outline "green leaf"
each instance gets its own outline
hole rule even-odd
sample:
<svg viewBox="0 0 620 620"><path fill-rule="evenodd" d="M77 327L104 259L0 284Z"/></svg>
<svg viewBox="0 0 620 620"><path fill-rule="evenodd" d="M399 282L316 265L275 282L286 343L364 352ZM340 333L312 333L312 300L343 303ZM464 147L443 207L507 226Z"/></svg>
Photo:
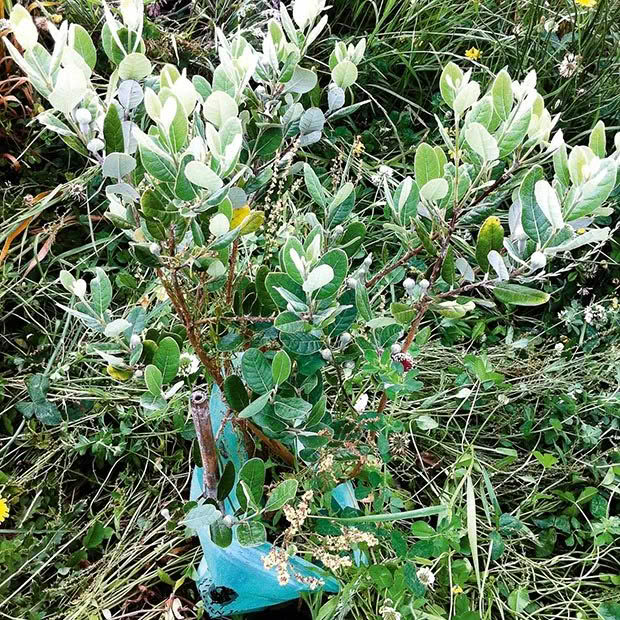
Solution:
<svg viewBox="0 0 620 620"><path fill-rule="evenodd" d="M348 261L346 253L340 249L334 249L327 252L319 261L319 265L327 265L331 267L333 271L333 277L329 283L321 287L319 291L316 295L317 299L326 299L335 295L343 283L348 273Z"/></svg>
<svg viewBox="0 0 620 620"><path fill-rule="evenodd" d="M155 396L160 396L162 390L163 376L161 371L154 365L151 364L146 367L144 371L144 375L145 383L149 392Z"/></svg>
<svg viewBox="0 0 620 620"><path fill-rule="evenodd" d="M317 74L313 71L296 66L291 79L287 81L283 92L286 93L291 92L299 94L304 94L313 90L318 82Z"/></svg>
<svg viewBox="0 0 620 620"><path fill-rule="evenodd" d="M426 592L426 588L420 581L417 576L416 566L414 562L408 562L404 568L404 578L406 585L415 597L422 597Z"/></svg>
<svg viewBox="0 0 620 620"><path fill-rule="evenodd" d="M180 359L180 349L176 340L172 336L167 336L161 340L153 359L153 364L162 372L163 385L169 384L177 376Z"/></svg>
<svg viewBox="0 0 620 620"><path fill-rule="evenodd" d="M503 247L504 230L498 217L494 216L490 216L485 220L480 229L478 234L475 253L477 262L485 273L489 270L488 254L493 250L500 252Z"/></svg>
<svg viewBox="0 0 620 620"><path fill-rule="evenodd" d="M417 311L409 304L404 303L400 302L393 302L390 306L390 311L392 315L396 321L403 325L409 325L415 316Z"/></svg>
<svg viewBox="0 0 620 620"><path fill-rule="evenodd" d="M596 156L602 159L606 156L606 140L605 125L603 121L599 120L591 132L589 139L589 146Z"/></svg>
<svg viewBox="0 0 620 620"><path fill-rule="evenodd" d="M131 79L137 81L139 81L151 74L152 66L147 57L141 53L133 52L135 53L128 54L121 62L118 69L119 73L119 77L123 80Z"/></svg>
<svg viewBox="0 0 620 620"><path fill-rule="evenodd" d="M305 256L304 248L300 241L295 237L291 236L287 240L282 249L281 254L281 261L284 269L290 278L291 277L298 285L303 285L304 281L304 277L297 267L291 255L291 251L295 251L300 258Z"/></svg>
<svg viewBox="0 0 620 620"><path fill-rule="evenodd" d="M610 195L614 188L616 183L617 173L617 165L613 159L609 158L600 161L600 166L596 172L584 183L578 187L572 188L567 201L570 204L575 203L568 210L570 214L566 219L570 221L592 215Z"/></svg>
<svg viewBox="0 0 620 620"><path fill-rule="evenodd" d="M519 587L511 592L508 598L508 605L513 612L518 615L522 614L526 608L530 603L530 599L528 590L524 587Z"/></svg>
<svg viewBox="0 0 620 620"><path fill-rule="evenodd" d="M277 307L283 310L287 308L288 302L277 289L282 288L288 291L300 300L305 299L305 294L301 286L294 281L291 277L284 273L271 272L267 274L265 278L265 287L271 298Z"/></svg>
<svg viewBox="0 0 620 620"><path fill-rule="evenodd" d="M357 309L359 313L364 319L368 321L373 318L373 313L371 308L367 290L365 286L362 282L358 282L355 289L355 300Z"/></svg>
<svg viewBox="0 0 620 620"><path fill-rule="evenodd" d="M554 455L547 453L544 454L538 451L534 451L533 454L538 461L543 465L544 469L550 469L558 460Z"/></svg>
<svg viewBox="0 0 620 620"><path fill-rule="evenodd" d="M183 524L187 527L194 530L199 530L209 526L217 521L221 516L221 512L211 503L197 506L190 510L181 522Z"/></svg>
<svg viewBox="0 0 620 620"><path fill-rule="evenodd" d="M345 89L351 86L356 82L358 75L358 70L355 64L346 59L337 64L333 69L331 73L332 79L337 86L343 89Z"/></svg>
<svg viewBox="0 0 620 620"><path fill-rule="evenodd" d="M499 147L499 152L500 158L504 158L511 153L520 145L527 134L531 119L532 113L531 107L527 107L521 101L518 108L512 112L509 119L500 128L495 134Z"/></svg>
<svg viewBox="0 0 620 620"><path fill-rule="evenodd" d="M236 534L239 544L243 547L251 547L260 545L266 542L266 531L264 525L258 521L252 521L250 522L242 523L236 526Z"/></svg>
<svg viewBox="0 0 620 620"><path fill-rule="evenodd" d="M215 544L222 548L228 547L232 542L232 536L233 532L232 528L225 524L222 520L218 519L209 526L211 538Z"/></svg>
<svg viewBox="0 0 620 620"><path fill-rule="evenodd" d="M375 584L380 588L388 588L392 585L393 581L392 574L388 567L380 564L376 564L370 566L368 570L369 575Z"/></svg>
<svg viewBox="0 0 620 620"><path fill-rule="evenodd" d="M280 349L275 355L273 359L271 369L274 382L277 386L283 384L290 376L292 365L290 358L286 352Z"/></svg>
<svg viewBox="0 0 620 620"><path fill-rule="evenodd" d="M204 117L217 128L221 127L228 118L238 117L238 107L236 102L228 93L221 91L215 91L207 98L203 110Z"/></svg>
<svg viewBox="0 0 620 620"><path fill-rule="evenodd" d="M176 179L177 169L172 158L166 153L160 149L154 150L140 143L139 151L142 164L147 172L156 179L168 183L174 183Z"/></svg>
<svg viewBox="0 0 620 620"><path fill-rule="evenodd" d="M252 391L260 395L267 393L272 389L274 385L271 368L269 363L262 352L258 349L254 348L249 348L243 355L241 363L242 373L245 381Z"/></svg>
<svg viewBox="0 0 620 620"><path fill-rule="evenodd" d="M499 149L496 140L481 123L472 122L465 128L465 137L467 142L474 152L481 157L484 162L495 161L499 156Z"/></svg>
<svg viewBox="0 0 620 620"><path fill-rule="evenodd" d="M106 156L103 162L102 171L103 176L113 178L121 181L122 178L130 174L137 166L136 161L132 156L121 152L113 152Z"/></svg>
<svg viewBox="0 0 620 620"><path fill-rule="evenodd" d="M289 479L282 482L272 491L267 500L264 510L264 512L270 512L278 510L286 504L294 499L296 495L298 486L298 480L294 479Z"/></svg>
<svg viewBox="0 0 620 620"><path fill-rule="evenodd" d="M602 603L598 608L597 612L603 620L620 620L620 603L609 602L607 603Z"/></svg>
<svg viewBox="0 0 620 620"><path fill-rule="evenodd" d="M441 176L440 165L437 155L433 147L426 143L421 143L416 149L414 161L415 176L415 180L419 188L423 188L426 183Z"/></svg>
<svg viewBox="0 0 620 620"><path fill-rule="evenodd" d="M247 391L240 377L236 375L229 375L224 382L223 389L226 399L227 404L236 412L240 412L248 406L249 402Z"/></svg>
<svg viewBox="0 0 620 620"><path fill-rule="evenodd" d="M511 78L506 70L502 70L496 77L491 88L494 110L502 121L507 120L511 112L513 103L512 82Z"/></svg>
<svg viewBox="0 0 620 620"><path fill-rule="evenodd" d="M235 484L235 468L232 461L228 461L225 466L217 485L217 500L221 502L225 500L229 495Z"/></svg>
<svg viewBox="0 0 620 620"><path fill-rule="evenodd" d="M327 225L330 229L344 222L351 213L355 205L356 195L351 183L348 183L340 189L328 206Z"/></svg>
<svg viewBox="0 0 620 620"><path fill-rule="evenodd" d="M278 127L273 127L267 129L259 138L254 148L255 148L255 156L264 160L268 159L275 154L282 143L283 138L282 129Z"/></svg>
<svg viewBox="0 0 620 620"><path fill-rule="evenodd" d="M85 548L88 549L96 549L102 544L105 539L110 538L113 533L113 529L109 527L104 527L99 521L95 521L91 526L82 541Z"/></svg>
<svg viewBox="0 0 620 620"><path fill-rule="evenodd" d="M68 40L69 46L75 50L84 60L92 71L95 67L97 58L96 49L88 32L81 26L77 24L71 24L69 31L69 36Z"/></svg>
<svg viewBox="0 0 620 620"><path fill-rule="evenodd" d="M279 314L274 321L274 325L279 331L289 333L295 333L303 331L307 323L307 322L299 318L295 313L288 311Z"/></svg>
<svg viewBox="0 0 620 620"><path fill-rule="evenodd" d="M502 283L495 286L492 290L496 298L503 303L521 306L537 306L547 303L550 297L547 293L533 289L520 285L508 283Z"/></svg>
<svg viewBox="0 0 620 620"><path fill-rule="evenodd" d="M326 193L312 167L307 162L304 166L304 178L306 187L313 201L323 208L327 206Z"/></svg>
<svg viewBox="0 0 620 620"><path fill-rule="evenodd" d="M271 394L269 391L268 393L264 394L252 402L238 414L238 418L249 418L258 414L263 411L263 410L269 401Z"/></svg>
<svg viewBox="0 0 620 620"><path fill-rule="evenodd" d="M124 153L124 139L121 120L118 113L117 107L114 105L110 105L106 114L103 128L106 151L108 155L114 152Z"/></svg>
<svg viewBox="0 0 620 620"><path fill-rule="evenodd" d="M463 71L454 63L450 62L443 69L440 79L440 91L443 99L450 108L453 108L454 100L463 79Z"/></svg>
<svg viewBox="0 0 620 620"><path fill-rule="evenodd" d="M295 333L289 334L281 332L280 337L285 348L291 353L298 355L311 355L317 352L321 349L321 342L317 337L307 333Z"/></svg>
<svg viewBox="0 0 620 620"><path fill-rule="evenodd" d="M283 397L277 396L274 403L274 412L280 417L287 420L295 420L305 418L310 412L312 408L311 404L298 397Z"/></svg>
<svg viewBox="0 0 620 620"><path fill-rule="evenodd" d="M259 458L253 458L245 462L239 473L239 480L245 483L255 504L259 504L263 495L265 479L265 463ZM243 495L243 490L237 487L237 495L239 498L240 491Z"/></svg>
<svg viewBox="0 0 620 620"><path fill-rule="evenodd" d="M184 172L187 179L192 183L202 188L207 189L210 193L214 193L220 190L223 186L223 182L216 173L203 163L198 161L190 161L186 166Z"/></svg>
<svg viewBox="0 0 620 620"><path fill-rule="evenodd" d="M112 299L112 287L109 278L103 269L99 267L95 267L95 277L90 282L90 286L92 307L99 316L102 316L109 306Z"/></svg>
<svg viewBox="0 0 620 620"><path fill-rule="evenodd" d="M535 165L525 176L519 188L519 197L522 208L522 214L521 218L524 231L537 245L543 245L548 239L551 233L552 226L537 203L535 193L535 187L537 182L544 179L544 174L541 166Z"/></svg>

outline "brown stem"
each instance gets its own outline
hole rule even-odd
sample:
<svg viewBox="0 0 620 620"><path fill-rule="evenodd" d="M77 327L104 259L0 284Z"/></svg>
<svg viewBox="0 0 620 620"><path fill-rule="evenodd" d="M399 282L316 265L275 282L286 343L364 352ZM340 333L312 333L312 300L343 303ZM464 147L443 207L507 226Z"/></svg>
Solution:
<svg viewBox="0 0 620 620"><path fill-rule="evenodd" d="M408 262L411 258L419 253L423 250L423 246L418 247L418 248L410 250L404 254L401 258L394 263L386 267L379 272L368 281L366 283L366 288L371 288L379 281L384 277L400 266Z"/></svg>
<svg viewBox="0 0 620 620"><path fill-rule="evenodd" d="M195 390L191 395L190 401L191 405L191 412L198 440L203 468L203 478L204 494L209 498L217 500L218 469L217 454L215 441L210 417L208 395L201 390Z"/></svg>
<svg viewBox="0 0 620 620"><path fill-rule="evenodd" d="M226 287L226 305L229 306L232 304L233 292L233 285L235 268L238 254L238 245L239 241L237 238L233 243L231 256L229 263L229 270L227 282Z"/></svg>

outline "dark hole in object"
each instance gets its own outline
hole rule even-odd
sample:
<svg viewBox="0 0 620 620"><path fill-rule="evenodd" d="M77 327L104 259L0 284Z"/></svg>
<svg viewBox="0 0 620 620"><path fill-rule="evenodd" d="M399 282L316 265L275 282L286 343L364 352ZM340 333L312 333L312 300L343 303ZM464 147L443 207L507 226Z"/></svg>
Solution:
<svg viewBox="0 0 620 620"><path fill-rule="evenodd" d="M223 586L218 586L216 587L212 587L209 592L209 595L213 603L224 605L229 603L235 600L239 596L233 589Z"/></svg>

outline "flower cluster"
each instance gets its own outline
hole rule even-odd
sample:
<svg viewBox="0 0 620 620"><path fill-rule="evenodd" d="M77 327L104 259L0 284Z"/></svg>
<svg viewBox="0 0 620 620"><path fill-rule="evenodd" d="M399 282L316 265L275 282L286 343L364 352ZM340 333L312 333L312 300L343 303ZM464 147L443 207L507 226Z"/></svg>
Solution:
<svg viewBox="0 0 620 620"><path fill-rule="evenodd" d="M370 547L378 545L378 539L372 534L360 530L356 528L345 528L342 534L337 536L325 536L322 540L322 544L324 548L330 551L349 551L355 546L364 543Z"/></svg>
<svg viewBox="0 0 620 620"><path fill-rule="evenodd" d="M313 497L313 491L308 489L302 496L302 498L296 508L287 503L283 508L283 511L287 520L289 521L290 525L286 533L286 535L289 539L300 531L310 511L310 503Z"/></svg>
<svg viewBox="0 0 620 620"><path fill-rule="evenodd" d="M290 577L288 570L288 555L285 549L279 548L274 546L263 558L263 565L266 570L269 570L275 567L278 574L278 581L279 585L284 586L289 583Z"/></svg>

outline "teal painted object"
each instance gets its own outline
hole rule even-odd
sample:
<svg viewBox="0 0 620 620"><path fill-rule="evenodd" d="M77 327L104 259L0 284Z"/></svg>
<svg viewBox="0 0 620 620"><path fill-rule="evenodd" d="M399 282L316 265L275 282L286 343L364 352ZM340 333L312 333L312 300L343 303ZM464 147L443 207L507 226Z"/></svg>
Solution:
<svg viewBox="0 0 620 620"><path fill-rule="evenodd" d="M209 527L197 530L204 555L199 567L197 584L208 614L215 618L234 614L251 613L298 598L301 593L309 590L308 586L297 579L295 575L321 578L324 582L323 591L338 592L339 582L316 566L300 558L292 558L289 563L290 582L284 586L279 586L276 570L265 570L262 559L271 550L272 545L267 543L254 547L243 547L235 540L226 548L219 547L211 539ZM234 430L231 422L227 421L221 433L220 428L227 411L218 388L214 387L211 393L209 411L214 435L218 437L217 444L221 469L227 461L232 461L237 473L248 457L242 442ZM357 507L352 484L348 482L338 486L333 492L333 499L343 507ZM190 497L193 501L199 499L203 493L203 468L195 468L192 477ZM232 515L240 507L233 492L224 503L225 512ZM359 551L355 560L360 561Z"/></svg>

